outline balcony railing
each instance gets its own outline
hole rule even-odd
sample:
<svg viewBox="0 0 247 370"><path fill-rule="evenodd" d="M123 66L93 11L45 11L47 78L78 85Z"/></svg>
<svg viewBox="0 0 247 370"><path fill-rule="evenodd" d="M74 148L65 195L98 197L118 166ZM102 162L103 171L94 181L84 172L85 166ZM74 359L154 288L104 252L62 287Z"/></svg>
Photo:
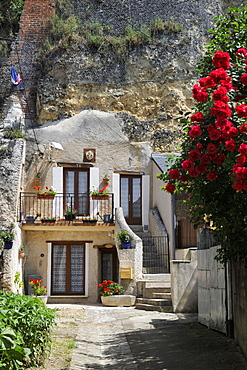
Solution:
<svg viewBox="0 0 247 370"><path fill-rule="evenodd" d="M18 213L20 222L33 223L31 222L39 223L45 220L56 220L56 221L68 219L67 214L68 214L67 210L71 208L77 211L75 215L77 220L85 220L85 218L93 218L98 220L98 222L107 223L114 223L114 198L112 193L104 194L97 196L87 193L80 193L76 194L72 193L58 193L53 197L42 197L34 193L21 192L20 196Z"/></svg>

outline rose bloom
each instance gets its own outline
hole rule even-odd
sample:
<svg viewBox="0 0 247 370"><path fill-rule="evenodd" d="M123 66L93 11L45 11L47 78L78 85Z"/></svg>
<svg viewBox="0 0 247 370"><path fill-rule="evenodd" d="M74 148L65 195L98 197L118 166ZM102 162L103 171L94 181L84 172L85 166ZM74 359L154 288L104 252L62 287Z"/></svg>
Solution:
<svg viewBox="0 0 247 370"><path fill-rule="evenodd" d="M243 155L247 155L247 144L243 143L239 146L238 152L242 154Z"/></svg>
<svg viewBox="0 0 247 370"><path fill-rule="evenodd" d="M243 133L247 132L247 124L245 123L243 123L242 126L239 127L239 131Z"/></svg>
<svg viewBox="0 0 247 370"><path fill-rule="evenodd" d="M214 156L213 156L212 160L214 164L216 164L220 166L222 165L226 157L225 154L221 153L223 154L217 154Z"/></svg>
<svg viewBox="0 0 247 370"><path fill-rule="evenodd" d="M240 117L246 118L247 116L247 105L243 104L236 106L235 109L237 112L238 117L239 117L242 118Z"/></svg>
<svg viewBox="0 0 247 370"><path fill-rule="evenodd" d="M205 173L208 169L208 166L201 164L196 167L197 171L201 174Z"/></svg>
<svg viewBox="0 0 247 370"><path fill-rule="evenodd" d="M179 178L180 177L180 173L178 169L171 169L169 172L169 174L170 178L175 180Z"/></svg>
<svg viewBox="0 0 247 370"><path fill-rule="evenodd" d="M188 135L194 138L202 135L202 131L200 127L201 126L196 125L191 127L190 128Z"/></svg>
<svg viewBox="0 0 247 370"><path fill-rule="evenodd" d="M202 113L200 112L198 112L194 114L190 117L190 120L193 122L200 122L198 123L202 122L204 117Z"/></svg>
<svg viewBox="0 0 247 370"><path fill-rule="evenodd" d="M225 80L224 80L220 82L220 85L224 87L225 89L226 87L227 92L233 89L233 87L232 83Z"/></svg>
<svg viewBox="0 0 247 370"><path fill-rule="evenodd" d="M192 168L193 168L194 165L192 161L187 159L188 160L186 160L181 163L181 167L184 168L182 169L186 171Z"/></svg>
<svg viewBox="0 0 247 370"><path fill-rule="evenodd" d="M215 144L211 143L210 142L207 146L207 152L212 155L217 153L217 146Z"/></svg>
<svg viewBox="0 0 247 370"><path fill-rule="evenodd" d="M198 150L202 150L203 149L203 145L201 143L197 143L196 146L196 147Z"/></svg>
<svg viewBox="0 0 247 370"><path fill-rule="evenodd" d="M209 154L203 154L201 158L201 164L206 165L204 164L208 164L211 160L211 155Z"/></svg>
<svg viewBox="0 0 247 370"><path fill-rule="evenodd" d="M193 98L198 102L202 102L203 103L207 102L208 98L208 93L201 91L196 94L193 94Z"/></svg>
<svg viewBox="0 0 247 370"><path fill-rule="evenodd" d="M216 116L218 118L220 117L225 118L230 117L232 113L231 109L229 108L227 104L221 101L217 101L213 104L215 105L210 109L210 113L212 116Z"/></svg>
<svg viewBox="0 0 247 370"><path fill-rule="evenodd" d="M241 48L239 48L235 54L237 55L237 57L241 58L245 58L247 55L247 50L243 47Z"/></svg>
<svg viewBox="0 0 247 370"><path fill-rule="evenodd" d="M171 183L167 183L165 187L167 192L172 193L175 191L175 185Z"/></svg>
<svg viewBox="0 0 247 370"><path fill-rule="evenodd" d="M214 181L218 176L218 172L214 171L210 171L206 176L207 179L211 181Z"/></svg>
<svg viewBox="0 0 247 370"><path fill-rule="evenodd" d="M227 93L227 89L225 87L221 86L217 88L212 94L212 100L215 101L220 100L226 103L226 102L230 100L229 99L226 95Z"/></svg>
<svg viewBox="0 0 247 370"><path fill-rule="evenodd" d="M198 176L200 173L196 167L192 167L194 168L189 169L188 174L189 172L189 176L194 177L192 178L198 177Z"/></svg>
<svg viewBox="0 0 247 370"><path fill-rule="evenodd" d="M187 182L188 181L188 177L184 175L181 175L180 179L178 180L181 182Z"/></svg>
<svg viewBox="0 0 247 370"><path fill-rule="evenodd" d="M236 182L232 185L232 186L234 190L238 191L242 191L243 189L243 182L238 181Z"/></svg>
<svg viewBox="0 0 247 370"><path fill-rule="evenodd" d="M229 69L230 67L230 55L226 52L224 52L220 50L221 51L217 51L214 55L212 62L213 65L218 68L221 67L224 69Z"/></svg>
<svg viewBox="0 0 247 370"><path fill-rule="evenodd" d="M234 149L236 148L236 143L233 139L229 139L231 140L225 142L226 151L227 150L231 152L235 150Z"/></svg>
<svg viewBox="0 0 247 370"><path fill-rule="evenodd" d="M246 178L247 176L247 168L245 167L239 167L241 166L236 167L234 166L233 172L235 173L237 178L242 179Z"/></svg>
<svg viewBox="0 0 247 370"><path fill-rule="evenodd" d="M241 156L237 157L237 163L240 164L244 164L246 161L246 156L243 155L239 155Z"/></svg>
<svg viewBox="0 0 247 370"><path fill-rule="evenodd" d="M192 161L196 161L200 158L201 154L199 150L191 150L189 153L189 159Z"/></svg>
<svg viewBox="0 0 247 370"><path fill-rule="evenodd" d="M242 84L247 85L247 73L243 74L240 78L240 82L241 80Z"/></svg>
<svg viewBox="0 0 247 370"><path fill-rule="evenodd" d="M218 68L218 69L211 71L209 75L213 80L216 84L220 83L221 80L226 80L228 76L227 72L222 68Z"/></svg>
<svg viewBox="0 0 247 370"><path fill-rule="evenodd" d="M221 137L221 132L219 130L215 129L214 129L209 132L209 136L210 140L219 140Z"/></svg>
<svg viewBox="0 0 247 370"><path fill-rule="evenodd" d="M215 82L214 81L211 77L207 76L209 77L204 77L199 80L199 83L201 87L210 88L212 88L216 86Z"/></svg>
<svg viewBox="0 0 247 370"><path fill-rule="evenodd" d="M217 120L215 122L215 126L224 129L222 128L228 127L229 129L232 125L233 127L233 123L229 120L225 118L219 117L217 117Z"/></svg>

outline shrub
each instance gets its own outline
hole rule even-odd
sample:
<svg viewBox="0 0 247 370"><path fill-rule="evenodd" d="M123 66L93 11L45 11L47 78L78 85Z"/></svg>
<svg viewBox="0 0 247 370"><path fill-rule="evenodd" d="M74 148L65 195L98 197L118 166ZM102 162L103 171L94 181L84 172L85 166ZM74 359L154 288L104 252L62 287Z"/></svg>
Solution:
<svg viewBox="0 0 247 370"><path fill-rule="evenodd" d="M1 348L0 355L0 368L11 370L14 369L22 369L27 366L36 366L41 364L47 354L49 353L51 341L51 329L54 325L55 319L55 310L48 309L38 298L11 293L5 293L0 290L0 344Z"/></svg>

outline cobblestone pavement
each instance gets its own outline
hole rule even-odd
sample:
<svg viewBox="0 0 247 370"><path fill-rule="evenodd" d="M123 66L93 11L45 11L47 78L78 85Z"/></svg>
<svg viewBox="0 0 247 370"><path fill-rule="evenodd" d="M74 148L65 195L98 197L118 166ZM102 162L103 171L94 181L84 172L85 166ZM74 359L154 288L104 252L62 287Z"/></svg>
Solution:
<svg viewBox="0 0 247 370"><path fill-rule="evenodd" d="M70 370L89 369L130 370L223 370L237 369L247 370L247 362L240 350L233 340L227 338L222 334L208 329L204 326L197 323L197 315L187 315L138 310L134 308L106 307L100 305L84 306L85 311L84 320L77 322L78 332L76 339L76 347L73 352Z"/></svg>

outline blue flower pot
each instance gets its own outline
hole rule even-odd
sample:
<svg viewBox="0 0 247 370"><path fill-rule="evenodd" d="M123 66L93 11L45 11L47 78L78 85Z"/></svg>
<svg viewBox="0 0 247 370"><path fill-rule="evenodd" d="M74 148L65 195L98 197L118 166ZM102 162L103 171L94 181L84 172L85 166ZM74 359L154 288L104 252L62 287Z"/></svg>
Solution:
<svg viewBox="0 0 247 370"><path fill-rule="evenodd" d="M9 242L5 241L4 244L4 249L12 249L13 245L13 242Z"/></svg>
<svg viewBox="0 0 247 370"><path fill-rule="evenodd" d="M131 247L131 243L129 242L122 242L122 249L129 249Z"/></svg>

